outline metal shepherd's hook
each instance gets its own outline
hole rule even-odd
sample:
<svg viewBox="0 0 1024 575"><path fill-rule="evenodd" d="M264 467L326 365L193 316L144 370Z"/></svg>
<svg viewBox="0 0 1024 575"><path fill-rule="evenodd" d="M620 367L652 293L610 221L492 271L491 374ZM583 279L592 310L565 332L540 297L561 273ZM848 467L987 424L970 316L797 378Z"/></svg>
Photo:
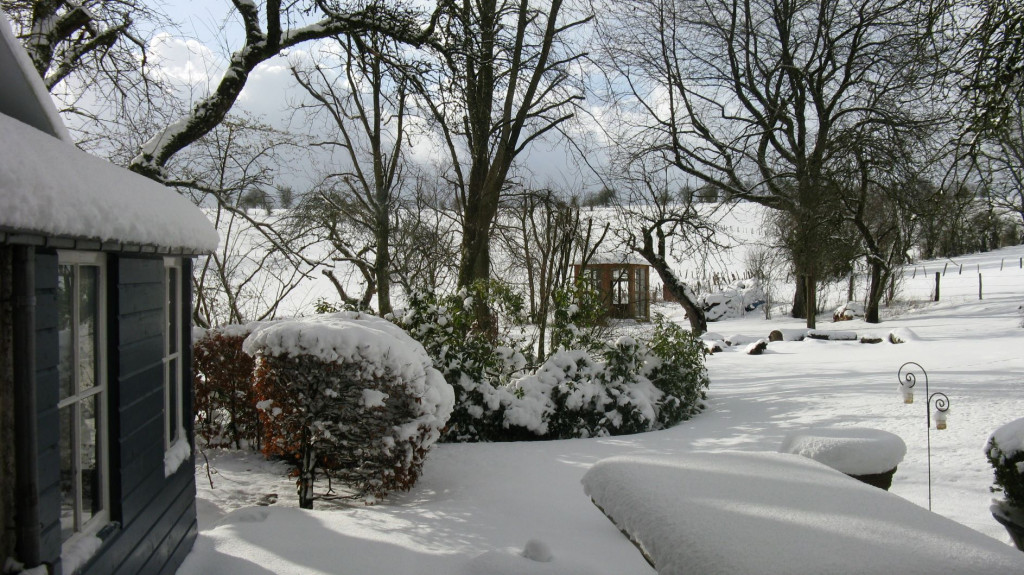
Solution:
<svg viewBox="0 0 1024 575"><path fill-rule="evenodd" d="M914 369L919 370L924 379L926 398L927 459L928 463L928 507L930 511L932 507L931 456L930 436L931 422L931 408L933 404L936 411L936 429L946 429L946 413L949 408L949 398L942 392L929 393L927 372L921 365L915 362L907 362L900 367L898 376L905 403L913 403L913 389L917 381L917 376Z"/></svg>

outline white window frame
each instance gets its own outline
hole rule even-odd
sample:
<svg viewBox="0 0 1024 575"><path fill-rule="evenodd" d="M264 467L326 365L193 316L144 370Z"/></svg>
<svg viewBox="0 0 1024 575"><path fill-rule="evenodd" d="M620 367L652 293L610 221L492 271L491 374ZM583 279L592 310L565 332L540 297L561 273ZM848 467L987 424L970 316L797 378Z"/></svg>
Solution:
<svg viewBox="0 0 1024 575"><path fill-rule="evenodd" d="M167 257L164 260L164 330L163 360L164 388L164 443L165 451L170 451L174 444L185 439L184 430L183 374L182 355L182 282L182 262L181 258ZM172 294L170 290L174 290L174 301L176 305L174 312L175 323L171 324L172 312L170 305ZM176 270L176 285L171 286L171 269ZM176 351L171 351L171 341L177 342ZM175 409L171 410L173 401Z"/></svg>
<svg viewBox="0 0 1024 575"><path fill-rule="evenodd" d="M74 533L61 544L64 549L74 547L78 541L87 536L93 536L110 521L110 492L109 485L111 469L110 464L107 365L107 307L106 302L107 292L106 259L104 254L98 252L58 251L58 266L74 266L74 288L76 292L72 304L72 337L70 341L77 342L78 327L80 314L78 290L80 285L80 266L98 267L96 338L100 343L95 351L97 364L94 386L83 392L79 391L79 369L72 370L74 393L58 402L58 413L62 408L71 407L72 419L72 464L74 476ZM97 453L100 488L101 510L85 522L81 521L83 503L81 473L81 410L77 405L98 395L100 408L95 422L99 430ZM72 365L78 366L81 361L79 345L72 345Z"/></svg>

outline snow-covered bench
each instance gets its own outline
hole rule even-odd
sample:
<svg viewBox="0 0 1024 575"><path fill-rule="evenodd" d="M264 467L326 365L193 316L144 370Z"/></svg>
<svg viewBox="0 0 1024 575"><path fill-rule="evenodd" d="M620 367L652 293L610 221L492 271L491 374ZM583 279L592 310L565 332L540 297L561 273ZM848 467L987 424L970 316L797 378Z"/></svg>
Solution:
<svg viewBox="0 0 1024 575"><path fill-rule="evenodd" d="M772 574L809 574L882 573L919 574L954 573L965 574L1024 573L1024 554L1000 542L915 505L899 497L864 484L819 463L800 456L777 453L724 452L665 456L621 456L599 461L583 476L584 489L598 507L632 540L661 575L699 573L707 575L745 573Z"/></svg>
<svg viewBox="0 0 1024 575"><path fill-rule="evenodd" d="M844 428L812 427L806 429L790 431L785 437L779 451L807 457L870 485L888 490L897 467L906 454L906 445L900 437L892 433L876 429L856 427Z"/></svg>

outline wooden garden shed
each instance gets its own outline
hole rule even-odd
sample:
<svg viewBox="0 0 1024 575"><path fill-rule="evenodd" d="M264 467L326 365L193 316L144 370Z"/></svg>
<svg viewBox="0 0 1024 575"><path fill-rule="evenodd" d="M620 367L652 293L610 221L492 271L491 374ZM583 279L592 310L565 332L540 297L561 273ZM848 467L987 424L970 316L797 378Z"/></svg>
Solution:
<svg viewBox="0 0 1024 575"><path fill-rule="evenodd" d="M573 267L577 278L584 278L603 298L608 317L618 319L632 319L647 322L650 318L650 265L637 258L625 256L620 258L599 258L582 265L578 264Z"/></svg>
<svg viewBox="0 0 1024 575"><path fill-rule="evenodd" d="M72 143L46 91L0 11L0 243L0 444L0 557L53 574L102 574L173 573L188 554L197 533L192 425L190 297L192 258L217 248L218 234L202 212L174 191L78 150Z"/></svg>

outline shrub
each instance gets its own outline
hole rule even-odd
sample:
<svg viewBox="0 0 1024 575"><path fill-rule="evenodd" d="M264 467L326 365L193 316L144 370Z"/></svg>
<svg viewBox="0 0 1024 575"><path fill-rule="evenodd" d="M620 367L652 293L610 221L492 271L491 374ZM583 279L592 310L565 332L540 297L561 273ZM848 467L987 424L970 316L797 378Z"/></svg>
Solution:
<svg viewBox="0 0 1024 575"><path fill-rule="evenodd" d="M1008 506L1024 510L1024 417L1013 421L1001 427L993 433L986 445L985 454L994 470L995 478L995 484L994 491L1003 491Z"/></svg>
<svg viewBox="0 0 1024 575"><path fill-rule="evenodd" d="M647 377L665 394L659 404L658 423L659 428L667 428L691 417L703 409L709 382L705 361L708 349L699 338L677 324L665 320L664 316L656 316L654 332L649 347L649 359Z"/></svg>
<svg viewBox="0 0 1024 575"><path fill-rule="evenodd" d="M434 364L455 390L456 407L443 436L444 441L503 441L589 437L628 434L671 426L701 411L709 380L704 366L705 350L702 342L677 325L658 319L650 346L625 336L610 344L599 340L596 331L578 328L573 321L599 318L604 308L588 301L587 286L581 284L575 300L570 291L564 292L556 313L556 329L561 331L559 348L531 374L524 373L525 355L510 345L496 345L495 338L472 330L472 300L464 293L443 299L431 294L415 294L398 322L423 343Z"/></svg>
<svg viewBox="0 0 1024 575"><path fill-rule="evenodd" d="M264 431L263 452L269 456L278 456L292 462L302 508L312 508L314 497L313 487L319 471L349 487L355 496L370 502L394 490L409 490L418 478L426 452L437 440L454 404L453 394L420 345L394 325L382 319L360 312L342 312L274 323L254 332L244 343L245 352L257 358L255 374L259 411Z"/></svg>
<svg viewBox="0 0 1024 575"><path fill-rule="evenodd" d="M242 351L242 343L251 331L264 324L252 323L245 325L230 325L208 330L194 341L193 351L195 400L194 409L196 421L195 432L211 447L259 448L261 432L252 380L254 365L253 359Z"/></svg>
<svg viewBox="0 0 1024 575"><path fill-rule="evenodd" d="M531 432L506 423L503 411L513 400L507 384L526 367L527 361L520 342L511 341L508 337L475 329L474 304L477 298L485 298L488 307L505 316L506 322L521 311L521 301L517 302L507 289L478 283L470 290L465 289L451 296L441 296L428 292L412 294L406 308L393 315L395 322L421 343L432 360L434 366L454 389L456 405L441 440L466 442L536 438Z"/></svg>
<svg viewBox="0 0 1024 575"><path fill-rule="evenodd" d="M553 294L554 308L551 337L552 349L578 349L599 352L603 347L608 331L606 325L607 309L602 294L583 278L578 278L575 282L557 290Z"/></svg>

